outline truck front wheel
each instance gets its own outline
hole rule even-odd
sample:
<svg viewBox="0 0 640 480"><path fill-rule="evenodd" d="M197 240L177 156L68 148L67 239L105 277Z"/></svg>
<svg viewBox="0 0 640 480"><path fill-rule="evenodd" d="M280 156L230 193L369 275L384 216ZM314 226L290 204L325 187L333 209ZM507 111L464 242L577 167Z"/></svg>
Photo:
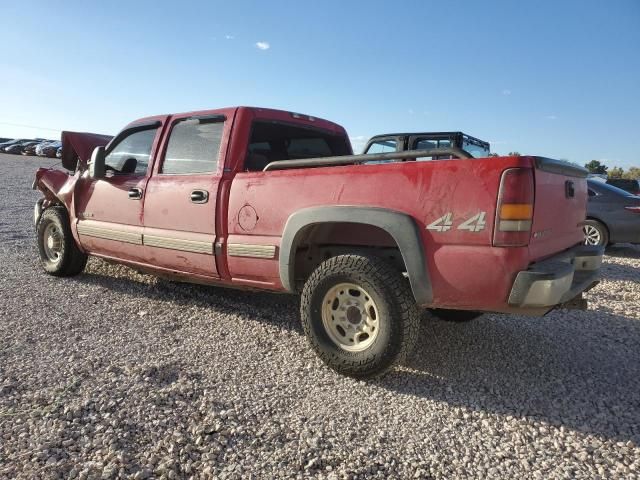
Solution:
<svg viewBox="0 0 640 480"><path fill-rule="evenodd" d="M87 262L87 255L78 249L72 234L68 216L64 208L55 206L47 209L41 215L37 225L37 240L39 253L42 266L47 273L57 276L72 276L81 273L84 269Z"/></svg>
<svg viewBox="0 0 640 480"><path fill-rule="evenodd" d="M420 315L407 280L397 271L384 261L376 257L359 255L341 255L326 260L312 274L304 286L301 303L301 316L304 330L313 349L328 366L339 373L359 378L369 378L384 374L395 365L402 362L415 344L418 332Z"/></svg>

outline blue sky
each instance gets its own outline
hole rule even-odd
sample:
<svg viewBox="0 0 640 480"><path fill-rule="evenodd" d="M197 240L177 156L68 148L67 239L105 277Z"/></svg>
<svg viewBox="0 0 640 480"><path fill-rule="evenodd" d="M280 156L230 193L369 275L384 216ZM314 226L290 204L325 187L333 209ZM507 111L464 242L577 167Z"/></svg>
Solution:
<svg viewBox="0 0 640 480"><path fill-rule="evenodd" d="M502 154L512 150L581 162L599 158L609 165L640 166L640 0L584 1L362 1L174 1L88 2L23 0L3 3L3 25L0 31L0 136L56 137L62 129L114 134L132 119L148 115L236 105L255 105L296 111L323 117L346 126L356 151L370 135L392 131L461 130L492 142L492 150Z"/></svg>

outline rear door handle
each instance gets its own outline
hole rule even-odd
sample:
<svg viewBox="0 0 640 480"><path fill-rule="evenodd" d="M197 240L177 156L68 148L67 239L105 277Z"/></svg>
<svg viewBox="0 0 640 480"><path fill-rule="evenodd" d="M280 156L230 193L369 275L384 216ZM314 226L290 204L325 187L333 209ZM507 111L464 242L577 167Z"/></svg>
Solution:
<svg viewBox="0 0 640 480"><path fill-rule="evenodd" d="M200 204L207 203L209 196L209 195L208 191L204 190L193 190L190 195L190 199L192 203L196 203Z"/></svg>
<svg viewBox="0 0 640 480"><path fill-rule="evenodd" d="M143 192L141 188L134 187L136 188L132 188L128 191L128 195L129 199L138 200L142 198L142 194Z"/></svg>

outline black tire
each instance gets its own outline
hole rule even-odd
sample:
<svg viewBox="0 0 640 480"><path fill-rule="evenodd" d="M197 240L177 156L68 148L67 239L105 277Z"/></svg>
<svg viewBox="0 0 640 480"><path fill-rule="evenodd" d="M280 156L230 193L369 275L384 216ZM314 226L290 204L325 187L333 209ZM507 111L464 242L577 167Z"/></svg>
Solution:
<svg viewBox="0 0 640 480"><path fill-rule="evenodd" d="M461 310L439 309L431 309L430 311L433 315L441 320L452 322L456 322L461 323L468 322L482 316L484 312L473 311L469 310Z"/></svg>
<svg viewBox="0 0 640 480"><path fill-rule="evenodd" d="M383 374L396 365L403 362L414 346L417 339L420 315L408 282L401 274L390 265L378 257L355 255L336 256L325 261L314 271L303 287L301 302L301 318L305 333L312 347L325 364L339 373L358 378L372 378ZM331 338L329 331L324 326L322 312L326 294L342 283L352 283L365 290L373 301L379 313L377 319L378 331L367 348L360 351L347 351Z"/></svg>
<svg viewBox="0 0 640 480"><path fill-rule="evenodd" d="M607 246L609 243L609 233L607 227L599 221L591 219L587 219L584 223L583 230L585 234L585 238L584 243L587 245ZM592 232L595 232L599 239L597 243L593 241L595 237L588 235Z"/></svg>
<svg viewBox="0 0 640 480"><path fill-rule="evenodd" d="M66 210L62 207L56 206L47 209L43 212L38 222L36 231L38 248L41 264L44 270L48 273L55 276L73 276L82 272L86 265L88 256L79 249L71 232L70 223ZM44 238L48 233L48 228L53 228L56 234L57 240L57 259L53 259L45 244L48 240Z"/></svg>

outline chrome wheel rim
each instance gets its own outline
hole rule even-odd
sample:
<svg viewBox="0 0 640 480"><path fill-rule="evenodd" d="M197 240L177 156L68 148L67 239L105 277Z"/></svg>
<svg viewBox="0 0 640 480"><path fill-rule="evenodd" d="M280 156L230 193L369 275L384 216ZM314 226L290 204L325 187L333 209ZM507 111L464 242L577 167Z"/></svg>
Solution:
<svg viewBox="0 0 640 480"><path fill-rule="evenodd" d="M322 319L325 330L333 342L344 350L352 352L362 351L370 347L378 336L380 319L378 307L368 292L358 285L351 283L341 283L334 286L325 294L322 305Z"/></svg>
<svg viewBox="0 0 640 480"><path fill-rule="evenodd" d="M45 255L49 261L56 263L60 260L62 253L62 234L58 227L54 223L49 223L46 227L43 233L43 248Z"/></svg>
<svg viewBox="0 0 640 480"><path fill-rule="evenodd" d="M597 228L592 225L587 225L583 227L583 231L585 236L585 245L600 245L602 237L600 232Z"/></svg>

